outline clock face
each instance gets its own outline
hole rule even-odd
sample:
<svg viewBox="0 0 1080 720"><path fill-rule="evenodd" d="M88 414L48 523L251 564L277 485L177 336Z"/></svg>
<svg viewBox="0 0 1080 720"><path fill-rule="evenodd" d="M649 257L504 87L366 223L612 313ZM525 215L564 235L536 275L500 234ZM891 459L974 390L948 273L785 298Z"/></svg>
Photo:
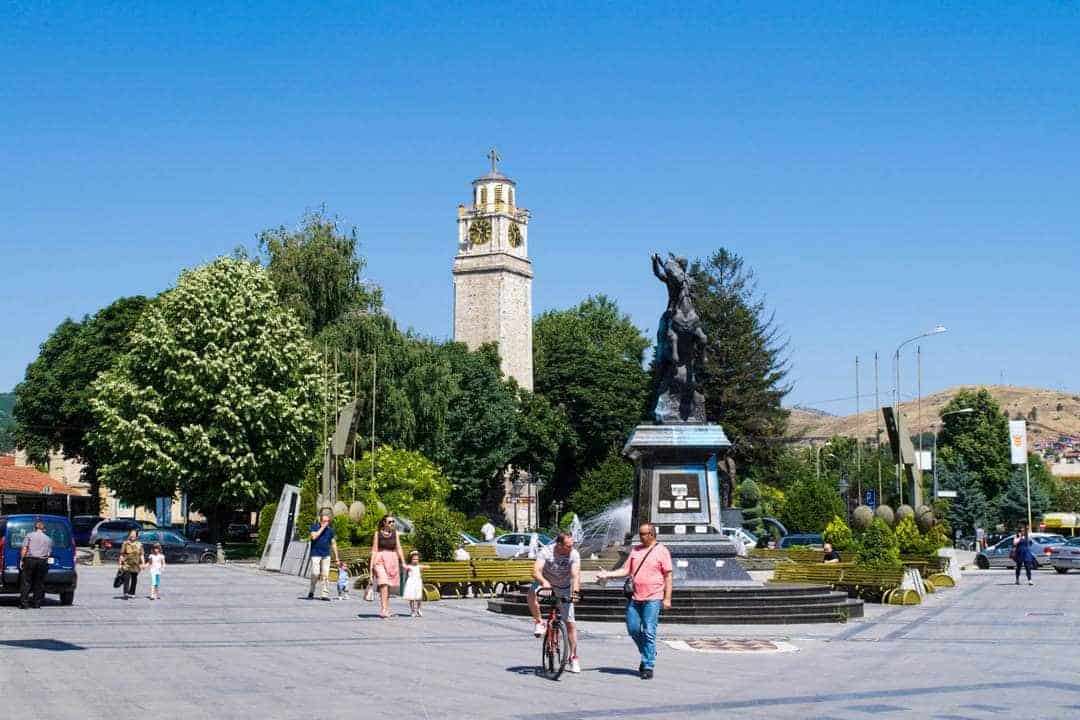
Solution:
<svg viewBox="0 0 1080 720"><path fill-rule="evenodd" d="M491 225L488 219L481 218L471 223L469 230L469 240L471 245L481 245L490 241L491 237Z"/></svg>
<svg viewBox="0 0 1080 720"><path fill-rule="evenodd" d="M519 225L515 223L511 223L509 229L509 243L511 247L516 248L520 247L523 243L521 231Z"/></svg>

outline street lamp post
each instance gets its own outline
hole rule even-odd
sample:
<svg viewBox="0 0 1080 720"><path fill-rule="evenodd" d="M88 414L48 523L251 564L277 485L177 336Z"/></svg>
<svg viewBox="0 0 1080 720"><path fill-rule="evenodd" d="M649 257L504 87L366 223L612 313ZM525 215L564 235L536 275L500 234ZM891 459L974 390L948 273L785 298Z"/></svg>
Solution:
<svg viewBox="0 0 1080 720"><path fill-rule="evenodd" d="M900 427L900 352L904 346L922 338L946 332L947 328L942 325L938 325L933 329L903 341L897 348L894 354L895 370L894 411L898 432ZM901 503L903 503L902 460L899 454L899 448L897 448L897 457L896 474Z"/></svg>
<svg viewBox="0 0 1080 720"><path fill-rule="evenodd" d="M816 449L816 480L820 480L821 460L821 452L825 447L831 443L831 441L826 443L819 448ZM827 453L825 457L834 457L831 453Z"/></svg>
<svg viewBox="0 0 1080 720"><path fill-rule="evenodd" d="M937 471L938 463L937 440L938 433L936 430L934 433L933 458L933 464L932 468L933 476L933 495L936 500L939 491ZM965 414L969 414L974 412L973 408L968 407L945 413L940 416L940 421L935 423L935 427L939 426L943 426L945 417L952 415Z"/></svg>

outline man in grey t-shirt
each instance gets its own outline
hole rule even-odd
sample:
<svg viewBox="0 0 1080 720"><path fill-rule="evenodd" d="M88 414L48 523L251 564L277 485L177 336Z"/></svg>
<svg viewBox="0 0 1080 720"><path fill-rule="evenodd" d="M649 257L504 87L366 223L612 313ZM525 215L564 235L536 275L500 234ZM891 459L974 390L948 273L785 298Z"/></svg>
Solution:
<svg viewBox="0 0 1080 720"><path fill-rule="evenodd" d="M544 547L538 552L532 572L534 579L527 596L528 605L535 622L534 635L539 636L545 632L545 623L541 615L537 594L538 589L553 589L560 607L560 611L567 628L571 654L569 672L580 673L580 664L577 655L577 637L573 603L580 592L580 556L577 550L573 548L573 538L567 533L559 533L554 544Z"/></svg>
<svg viewBox="0 0 1080 720"><path fill-rule="evenodd" d="M27 534L23 542L20 556L21 586L20 608L24 610L28 607L39 608L44 598L45 582L53 544L51 538L44 532L45 524L41 519L35 519L33 531ZM30 601L31 590L33 594L32 604Z"/></svg>

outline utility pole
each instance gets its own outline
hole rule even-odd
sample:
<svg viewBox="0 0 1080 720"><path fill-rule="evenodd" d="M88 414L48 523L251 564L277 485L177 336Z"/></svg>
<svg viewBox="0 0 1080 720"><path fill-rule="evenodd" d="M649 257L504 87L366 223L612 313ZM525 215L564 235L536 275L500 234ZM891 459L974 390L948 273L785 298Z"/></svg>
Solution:
<svg viewBox="0 0 1080 720"><path fill-rule="evenodd" d="M882 493L882 468L880 448L881 426L880 428L881 416L881 409L879 395L879 363L878 352L874 353L875 395L876 442L877 456L878 503L883 503L884 499Z"/></svg>
<svg viewBox="0 0 1080 720"><path fill-rule="evenodd" d="M860 398L859 367L859 357L855 356L855 380L856 402L856 461L857 483L857 497L861 500L862 496L861 485L861 423L860 411L861 407Z"/></svg>

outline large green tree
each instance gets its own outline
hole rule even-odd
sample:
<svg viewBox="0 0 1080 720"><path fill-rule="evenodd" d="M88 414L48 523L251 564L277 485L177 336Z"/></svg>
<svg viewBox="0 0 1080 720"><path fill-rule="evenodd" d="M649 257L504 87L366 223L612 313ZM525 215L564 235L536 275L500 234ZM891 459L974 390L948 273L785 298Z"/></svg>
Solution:
<svg viewBox="0 0 1080 720"><path fill-rule="evenodd" d="M962 460L967 469L981 482L985 496L994 501L1005 489L1011 473L1008 426L1008 419L987 389L983 388L973 389L965 388L957 393L942 409L943 425L938 438L939 457L942 465L953 466ZM954 413L954 411L971 407L972 413Z"/></svg>
<svg viewBox="0 0 1080 720"><path fill-rule="evenodd" d="M339 219L328 215L324 207L305 215L297 229L289 229L283 226L263 231L258 238L259 247L265 258L267 268L280 297L313 334L350 312L376 311L382 305L381 290L376 286L364 283L361 278L366 262L358 252L358 234L355 227L345 228Z"/></svg>
<svg viewBox="0 0 1080 720"><path fill-rule="evenodd" d="M994 514L982 488L982 484L976 476L968 470L963 460L958 460L951 465L939 467L938 473L939 487L945 490L953 490L957 492L957 496L949 502L947 517L950 525L964 534L974 536L976 527L987 528Z"/></svg>
<svg viewBox="0 0 1080 720"><path fill-rule="evenodd" d="M1005 491L1001 494L996 503L1000 520L1009 528L1015 527L1021 521L1026 522L1028 517L1028 482L1023 466L1017 466L1010 475ZM1050 499L1045 489L1044 483L1033 477L1030 486L1030 502L1031 516L1035 524L1049 510Z"/></svg>
<svg viewBox="0 0 1080 720"><path fill-rule="evenodd" d="M0 452L4 452L12 450L15 446L15 424L12 412L15 402L15 397L14 393L0 393Z"/></svg>
<svg viewBox="0 0 1080 720"><path fill-rule="evenodd" d="M572 433L562 445L548 492L550 497L565 498L574 490L584 473L600 464L614 447L622 445L633 428L642 418L649 390L649 378L643 367L644 353L649 343L642 333L612 300L602 295L589 298L572 309L545 312L534 323L534 390L552 405L565 411Z"/></svg>
<svg viewBox="0 0 1080 720"><path fill-rule="evenodd" d="M24 379L15 389L16 441L36 462L45 462L49 450L62 449L66 456L78 459L84 466L81 480L90 484L91 500L96 510L98 499L98 471L99 459L86 438L95 426L90 404L91 386L100 374L114 364L119 356L127 350L131 331L150 301L140 296L119 299L96 313L77 322L70 319L63 321L43 343L38 356L28 367Z"/></svg>
<svg viewBox="0 0 1080 720"><path fill-rule="evenodd" d="M740 256L721 247L706 259L695 261L691 266L691 274L695 282L696 306L708 339L700 369L700 378L709 421L721 424L733 444L732 453L738 468L770 465L777 461L779 451L773 441L783 436L789 413L780 404L791 388L787 381L786 342L757 287L755 275Z"/></svg>
<svg viewBox="0 0 1080 720"><path fill-rule="evenodd" d="M161 295L142 315L129 336L129 347L113 368L99 375L90 392L95 427L88 440L101 459L100 478L125 501L145 505L178 489L187 493L190 505L208 515L215 528L222 511L238 506L257 507L276 495L285 481L297 482L316 446L315 428L320 418L321 390L318 358L296 317L282 306L267 272L257 264L239 259L223 258L182 274L176 286Z"/></svg>

